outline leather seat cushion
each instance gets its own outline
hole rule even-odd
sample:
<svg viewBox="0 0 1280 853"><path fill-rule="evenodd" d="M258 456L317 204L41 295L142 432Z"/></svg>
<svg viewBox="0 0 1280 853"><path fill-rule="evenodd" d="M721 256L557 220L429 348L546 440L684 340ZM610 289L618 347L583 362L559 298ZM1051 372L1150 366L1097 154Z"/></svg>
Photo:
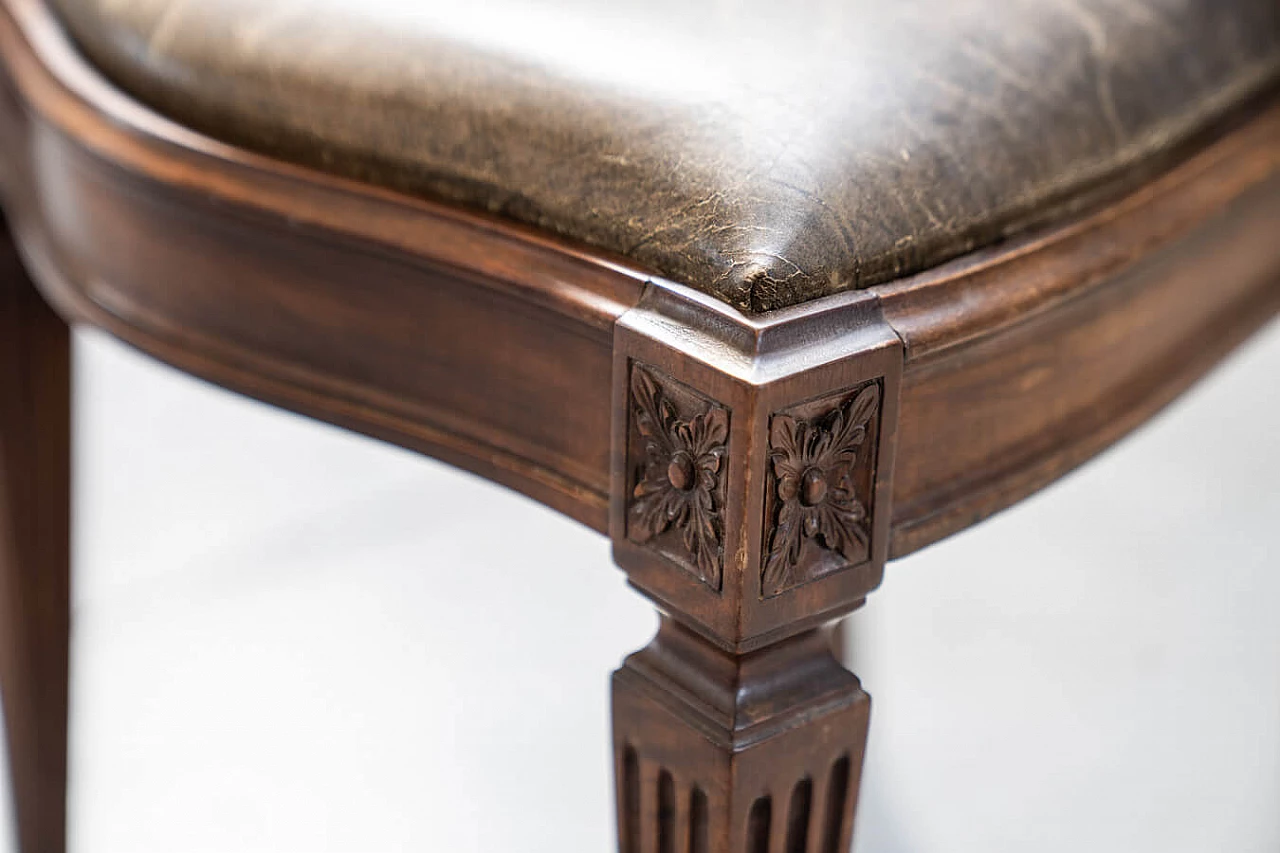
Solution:
<svg viewBox="0 0 1280 853"><path fill-rule="evenodd" d="M614 0L494 0L455 4L424 0L51 0L83 52L114 82L162 113L211 135L277 156L421 195L485 209L612 252L755 313L902 276L1122 191L1163 168L1230 112L1280 81L1280 3L1275 0Z"/></svg>

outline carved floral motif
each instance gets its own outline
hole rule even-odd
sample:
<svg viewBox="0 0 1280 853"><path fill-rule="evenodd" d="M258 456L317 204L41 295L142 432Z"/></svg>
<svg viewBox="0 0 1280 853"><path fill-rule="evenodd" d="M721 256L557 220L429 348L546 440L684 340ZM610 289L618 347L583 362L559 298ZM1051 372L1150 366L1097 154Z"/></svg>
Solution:
<svg viewBox="0 0 1280 853"><path fill-rule="evenodd" d="M680 534L674 545L684 549L680 562L711 587L720 589L722 534L720 486L721 468L728 437L728 412L708 401L703 412L682 415L666 389L648 370L635 365L631 378L632 425L642 439L643 457L635 481L627 517L628 538L638 543L648 543L670 530Z"/></svg>
<svg viewBox="0 0 1280 853"><path fill-rule="evenodd" d="M815 557L809 542L843 558L843 565L859 564L870 557L868 511L858 492L859 458L879 408L880 393L878 384L870 384L850 400L825 416L806 421L786 414L776 414L771 418L769 439L773 486L776 490L774 521L763 573L764 594L770 596L806 582L824 573L824 560Z"/></svg>

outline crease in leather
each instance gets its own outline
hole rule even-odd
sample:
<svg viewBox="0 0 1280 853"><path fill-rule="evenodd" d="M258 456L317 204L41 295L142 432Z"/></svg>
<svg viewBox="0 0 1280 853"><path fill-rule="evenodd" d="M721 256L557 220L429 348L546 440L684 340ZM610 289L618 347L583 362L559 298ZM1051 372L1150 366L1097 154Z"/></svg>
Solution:
<svg viewBox="0 0 1280 853"><path fill-rule="evenodd" d="M1280 80L1280 4L1273 0L806 0L783 5L756 0L614 0L504 0L449 6L416 0L52 0L85 55L118 85L163 113L213 136L279 157L428 197L473 206L629 257L641 265L755 314L906 275L1121 192L1166 166L1180 146Z"/></svg>

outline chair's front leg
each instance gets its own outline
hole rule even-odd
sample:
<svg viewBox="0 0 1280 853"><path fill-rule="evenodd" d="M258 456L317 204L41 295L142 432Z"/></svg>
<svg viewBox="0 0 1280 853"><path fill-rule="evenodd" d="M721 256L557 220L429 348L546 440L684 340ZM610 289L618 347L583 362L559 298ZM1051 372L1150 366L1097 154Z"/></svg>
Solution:
<svg viewBox="0 0 1280 853"><path fill-rule="evenodd" d="M880 319L875 299L856 293L774 319L747 319L727 309L657 287L619 321L615 340L614 467L611 525L615 558L638 590L656 601L663 616L654 642L628 659L614 677L613 702L620 850L624 853L843 853L849 847L869 716L869 700L855 677L834 658L826 626L859 606L881 578L888 547L888 500L901 359L901 342Z"/></svg>
<svg viewBox="0 0 1280 853"><path fill-rule="evenodd" d="M6 234L0 236L0 676L20 853L62 853L65 847L69 609L70 343L68 327L44 302L27 277Z"/></svg>
<svg viewBox="0 0 1280 853"><path fill-rule="evenodd" d="M833 853L848 851L869 719L869 700L854 677L831 656L829 637L816 628L750 654L736 655L716 647L675 621L664 619L657 638L615 673L613 689L614 739L618 786L618 822L621 853Z"/></svg>

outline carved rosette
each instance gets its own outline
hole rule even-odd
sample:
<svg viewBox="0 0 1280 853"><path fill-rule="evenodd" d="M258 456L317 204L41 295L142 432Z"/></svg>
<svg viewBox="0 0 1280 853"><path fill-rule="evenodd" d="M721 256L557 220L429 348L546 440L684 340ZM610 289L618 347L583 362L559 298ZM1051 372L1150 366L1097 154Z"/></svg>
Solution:
<svg viewBox="0 0 1280 853"><path fill-rule="evenodd" d="M723 558L723 464L728 438L729 412L702 395L651 368L633 365L629 392L630 412L628 463L630 477L626 527L629 540L651 546L715 590L720 590Z"/></svg>
<svg viewBox="0 0 1280 853"><path fill-rule="evenodd" d="M880 408L880 384L874 381L846 395L807 403L773 415L769 425L769 480L766 498L766 550L762 570L762 592L768 598L831 573L863 563L870 558L871 503Z"/></svg>

